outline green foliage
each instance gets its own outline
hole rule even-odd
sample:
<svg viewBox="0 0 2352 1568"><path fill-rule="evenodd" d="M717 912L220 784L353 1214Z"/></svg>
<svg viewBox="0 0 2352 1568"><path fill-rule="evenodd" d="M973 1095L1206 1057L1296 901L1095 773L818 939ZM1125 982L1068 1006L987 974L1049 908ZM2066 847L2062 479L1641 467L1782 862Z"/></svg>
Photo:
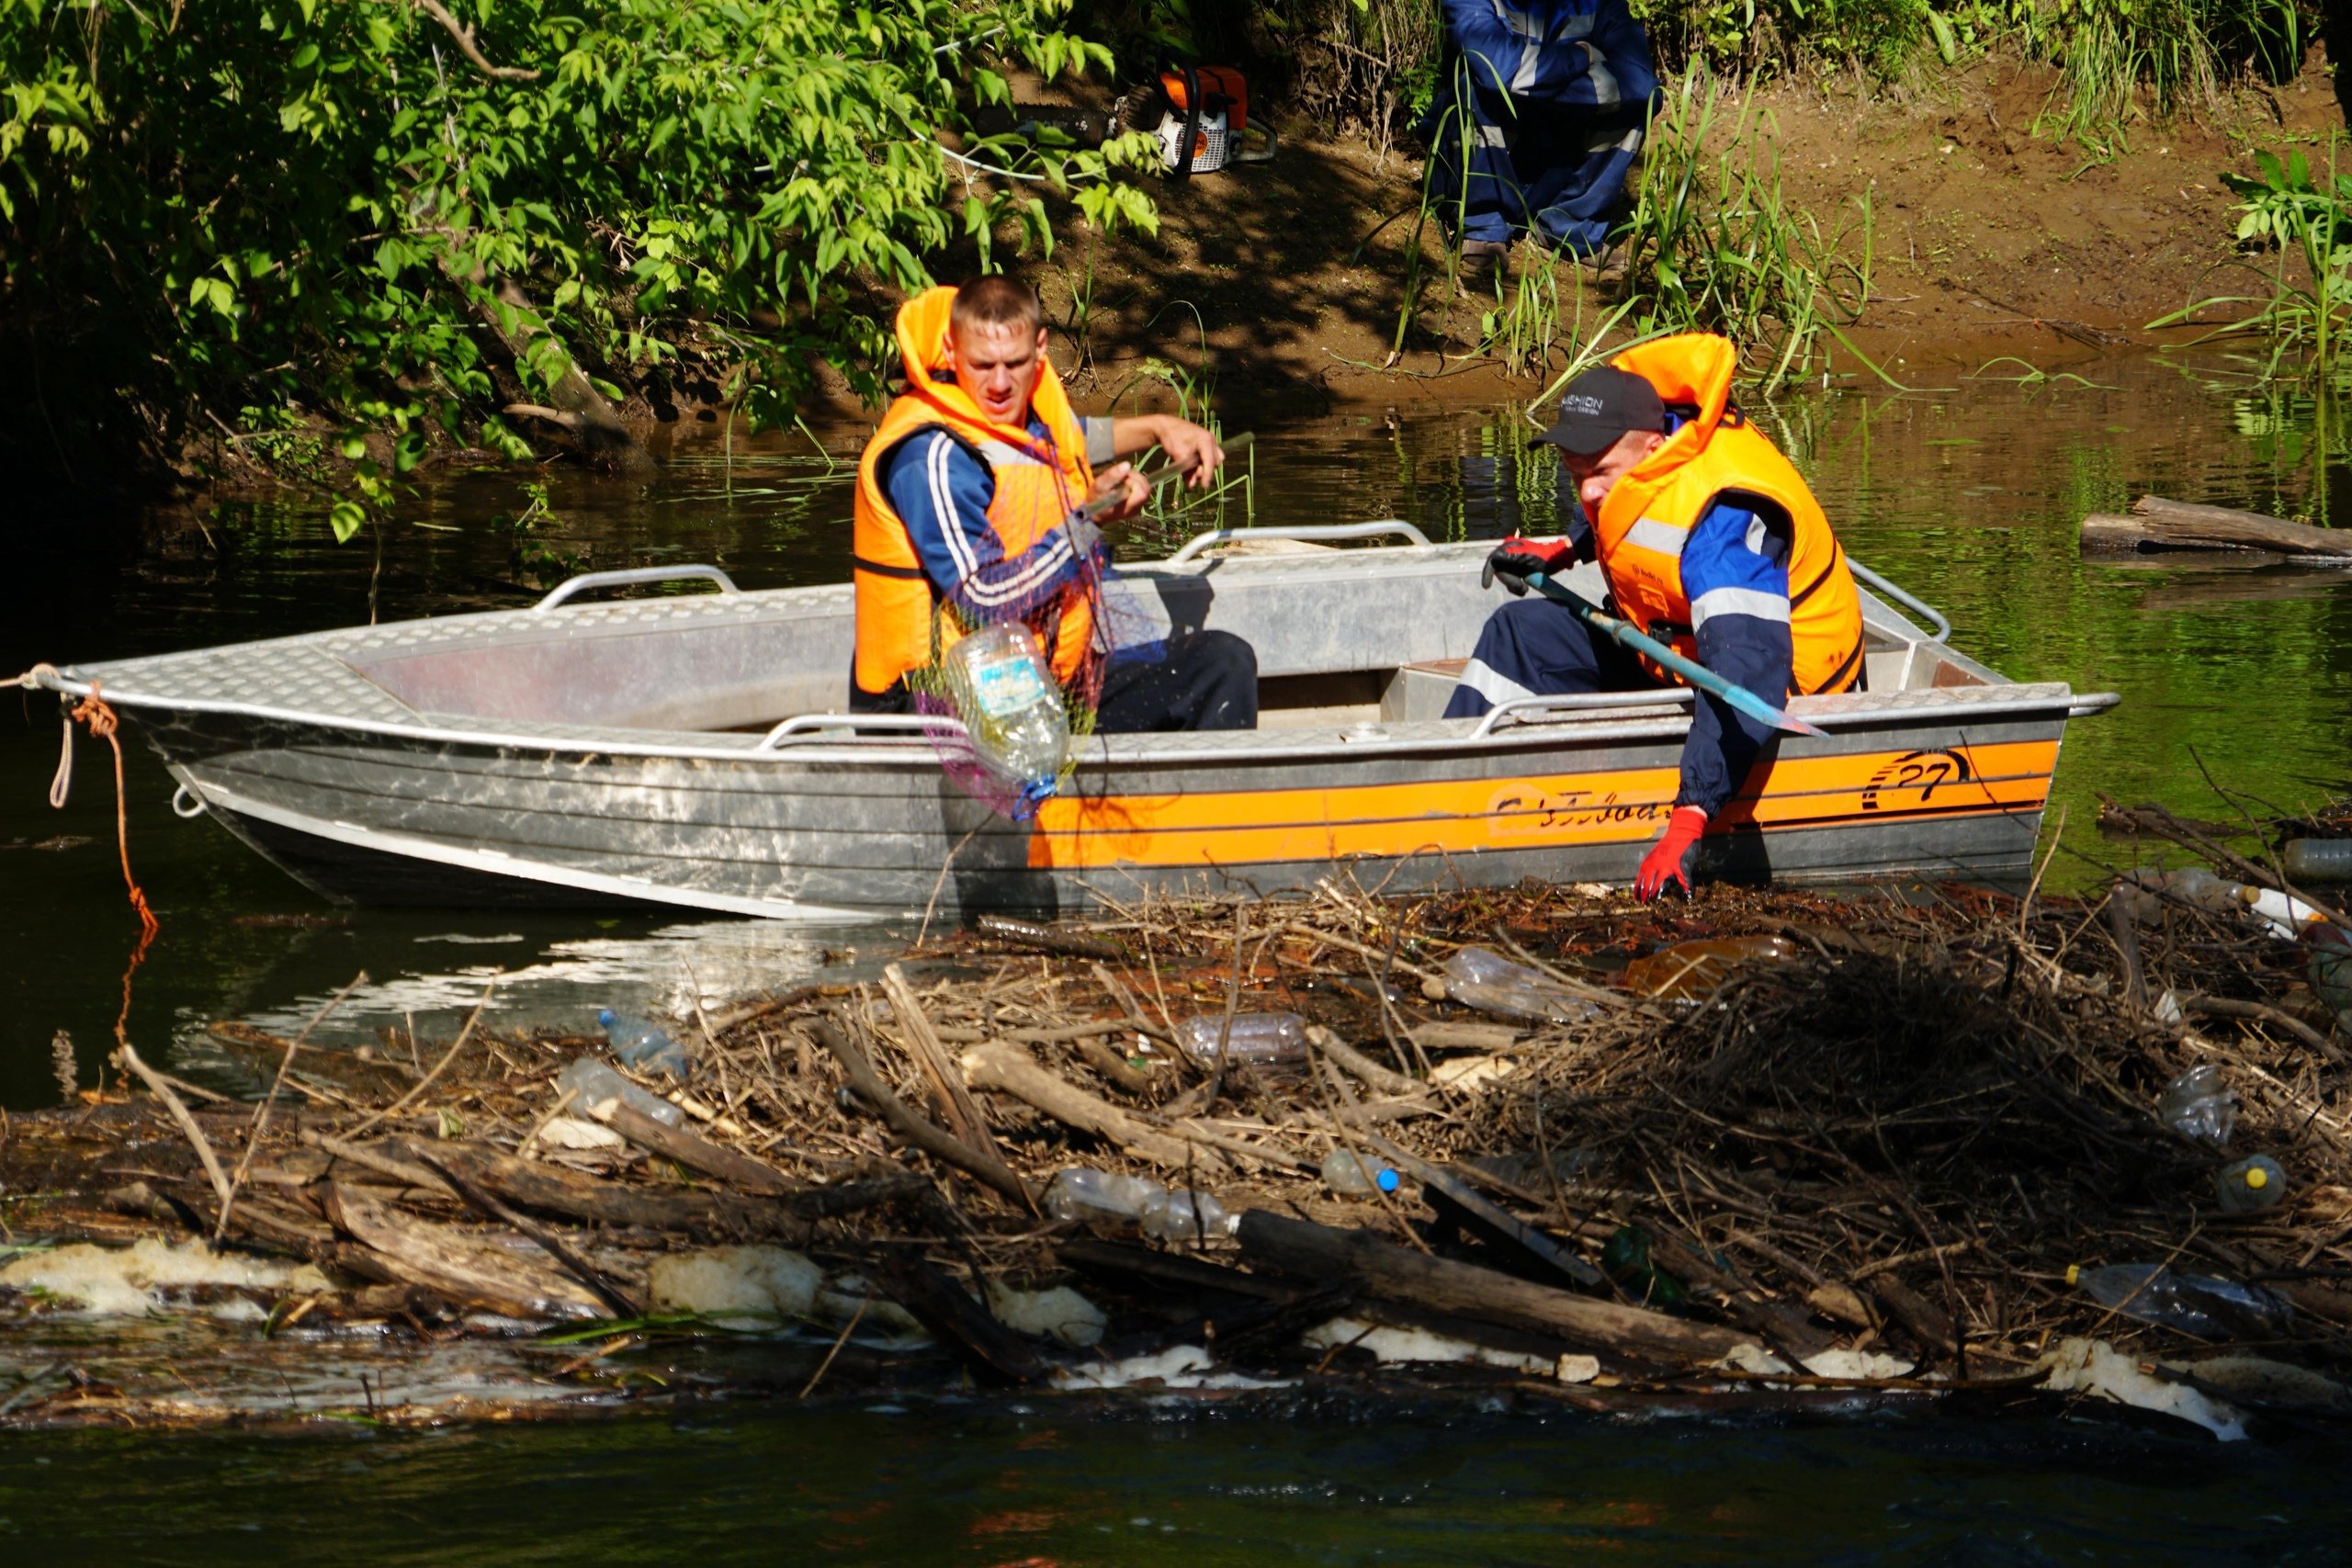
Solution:
<svg viewBox="0 0 2352 1568"><path fill-rule="evenodd" d="M1632 214L1615 242L1625 246L1634 327L1643 335L1699 330L1719 332L1741 346L1767 394L1810 365L1823 335L1855 319L1869 295L1874 216L1868 192L1855 202L1855 216L1832 229L1786 203L1770 146L1775 139L1750 94L1728 120L1722 80L1703 69L1689 72L1653 118Z"/></svg>
<svg viewBox="0 0 2352 1568"><path fill-rule="evenodd" d="M1041 250L1053 237L1042 192L1071 193L1096 226L1153 223L1148 199L1105 176L1147 156L1139 139L1081 153L973 134L973 112L1011 99L1000 62L1017 61L1049 77L1107 68L1107 51L1061 28L1070 0L239 0L135 8L120 0L0 0L0 337L37 345L49 375L128 392L158 446L197 405L295 407L390 435L372 455L356 446L358 502L375 503L438 435L520 446L490 415L512 395L538 403L582 369L609 396L619 382L689 378L733 388L754 420L781 423L827 364L870 396L889 362L888 311L954 244L988 245L1003 229ZM939 145L955 133L967 159L1017 168L1025 180L969 183Z"/></svg>
<svg viewBox="0 0 2352 1568"><path fill-rule="evenodd" d="M2270 295L2212 297L2150 323L2151 328L2179 324L2218 307L2246 307L2246 314L2215 328L2211 336L2252 333L2269 338L2272 352L2263 375L2273 376L2291 357L2323 381L2329 376L2346 330L2352 329L2352 172L2338 173L2339 136L2330 134L2326 169L2316 175L2308 156L2298 149L2283 160L2268 151L2255 153L2256 177L2222 174L2222 181L2241 197L2237 237L2242 243L2276 252L2277 261Z"/></svg>

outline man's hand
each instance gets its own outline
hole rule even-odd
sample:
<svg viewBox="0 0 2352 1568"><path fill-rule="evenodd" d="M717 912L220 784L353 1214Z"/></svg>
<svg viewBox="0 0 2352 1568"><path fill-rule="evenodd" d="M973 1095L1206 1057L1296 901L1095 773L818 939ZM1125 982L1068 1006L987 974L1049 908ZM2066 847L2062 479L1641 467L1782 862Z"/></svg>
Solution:
<svg viewBox="0 0 2352 1568"><path fill-rule="evenodd" d="M1224 460L1223 449L1204 427L1176 417L1160 413L1121 417L1114 421L1114 450L1122 457L1143 453L1154 446L1160 447L1173 465L1188 469L1185 482L1190 489L1207 490Z"/></svg>
<svg viewBox="0 0 2352 1568"><path fill-rule="evenodd" d="M1204 490L1209 488L1224 460L1222 448L1205 428L1183 420L1162 415L1162 427L1157 440L1172 463L1188 470L1183 482L1188 489Z"/></svg>
<svg viewBox="0 0 2352 1568"><path fill-rule="evenodd" d="M1657 898L1671 884L1679 883L1686 895L1692 889L1684 865L1688 853L1702 837L1709 817L1696 807L1686 806L1674 808L1665 833L1642 862L1634 886L1638 897L1645 902Z"/></svg>
<svg viewBox="0 0 2352 1568"><path fill-rule="evenodd" d="M1482 568L1481 587L1491 587L1499 574L1507 589L1515 595L1523 595L1527 591L1525 577L1532 572L1541 572L1548 578L1573 568L1577 558L1577 547L1570 540L1538 541L1515 536L1503 540L1490 554Z"/></svg>
<svg viewBox="0 0 2352 1568"><path fill-rule="evenodd" d="M1089 505L1116 497L1115 504L1095 513L1100 521L1120 521L1133 516L1142 506L1148 494L1148 488L1129 462L1119 462L1097 474Z"/></svg>

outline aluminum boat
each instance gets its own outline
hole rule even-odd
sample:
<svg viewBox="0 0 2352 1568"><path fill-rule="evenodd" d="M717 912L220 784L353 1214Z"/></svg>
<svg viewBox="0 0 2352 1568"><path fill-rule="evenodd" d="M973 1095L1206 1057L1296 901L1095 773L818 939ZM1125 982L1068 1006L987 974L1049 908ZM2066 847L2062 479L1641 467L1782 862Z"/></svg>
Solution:
<svg viewBox="0 0 2352 1568"><path fill-rule="evenodd" d="M529 609L424 619L63 669L40 677L69 700L96 691L156 747L177 782L176 812L210 818L315 890L341 900L475 907L642 905L815 921L997 909L1051 914L1126 902L1142 890L1286 890L1338 874L1386 892L1544 881L1626 883L1669 811L1692 694L1678 689L1512 700L1476 720L1440 716L1496 593L1478 582L1489 542L1430 545L1409 524L1380 523L1205 534L1163 561L1122 568L1125 592L1168 628L1223 627L1250 640L1261 660L1262 723L1252 732L1094 736L1078 742L1074 769L1030 823L1006 821L952 784L922 720L845 716L853 604L848 585L742 592L716 567L654 568L574 577ZM1823 737L1780 737L1700 846L1699 875L1840 883L1897 874L2001 881L2027 874L2067 721L2117 702L2057 682L2016 683L1952 649L1948 621L1859 565L1867 629L1867 691L1789 702ZM673 590L653 597L583 600L589 591L659 583ZM1566 581L1597 602L1602 584L1589 563Z"/></svg>

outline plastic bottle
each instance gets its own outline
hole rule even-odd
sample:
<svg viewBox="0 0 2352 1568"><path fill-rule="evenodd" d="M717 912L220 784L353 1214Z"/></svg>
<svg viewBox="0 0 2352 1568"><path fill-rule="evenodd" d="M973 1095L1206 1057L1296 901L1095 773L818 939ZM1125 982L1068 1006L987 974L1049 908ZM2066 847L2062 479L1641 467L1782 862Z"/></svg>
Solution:
<svg viewBox="0 0 2352 1568"><path fill-rule="evenodd" d="M1375 1192L1395 1192L1400 1183L1397 1172L1382 1162L1366 1158L1344 1147L1334 1147L1322 1163L1321 1175L1333 1192L1342 1197L1370 1197Z"/></svg>
<svg viewBox="0 0 2352 1568"><path fill-rule="evenodd" d="M2190 867L2146 879L2173 896L2221 914L2243 908L2256 915L2276 934L2291 940L2321 916L2309 905L2276 890L2229 881L2201 867Z"/></svg>
<svg viewBox="0 0 2352 1568"><path fill-rule="evenodd" d="M1177 1039L1195 1059L1212 1063L1217 1058L1221 1036L1233 1060L1263 1064L1299 1060L1305 1056L1306 1043L1304 1020L1293 1013L1236 1013L1228 1034L1223 1013L1190 1018L1177 1028Z"/></svg>
<svg viewBox="0 0 2352 1568"><path fill-rule="evenodd" d="M957 715L966 727L978 761L999 781L1032 804L1054 793L1065 760L1069 736L1068 713L1059 689L1032 632L1015 621L987 626L957 641L944 657L944 675Z"/></svg>
<svg viewBox="0 0 2352 1568"><path fill-rule="evenodd" d="M2298 883L2352 881L2352 838L2310 839L2289 840L2282 852L2282 865L2287 877Z"/></svg>
<svg viewBox="0 0 2352 1568"><path fill-rule="evenodd" d="M691 1067L687 1052L663 1029L648 1020L618 1014L607 1008L599 1011L596 1021L605 1029L616 1058L624 1065L643 1071L658 1071L684 1079Z"/></svg>
<svg viewBox="0 0 2352 1568"><path fill-rule="evenodd" d="M1191 1190L1166 1192L1145 1209L1141 1226L1147 1235L1170 1244L1198 1245L1205 1240L1230 1235L1238 1223L1238 1216L1228 1215L1221 1202L1210 1194Z"/></svg>
<svg viewBox="0 0 2352 1568"><path fill-rule="evenodd" d="M616 1100L654 1121L673 1128L679 1126L684 1119L681 1108L651 1094L625 1077L606 1062L584 1055L574 1058L560 1073L556 1081L558 1093L573 1092L571 1111L585 1114L594 1108Z"/></svg>
<svg viewBox="0 0 2352 1568"><path fill-rule="evenodd" d="M1152 1204L1165 1201L1166 1190L1151 1179L1072 1167L1058 1172L1049 1182L1042 1201L1047 1215L1057 1220L1140 1221Z"/></svg>
<svg viewBox="0 0 2352 1568"><path fill-rule="evenodd" d="M1705 996L1719 988L1737 967L1748 964L1784 963L1795 958L1801 950L1791 939L1773 935L1707 939L1677 943L1628 963L1623 982L1633 991L1655 997L1690 998Z"/></svg>
<svg viewBox="0 0 2352 1568"><path fill-rule="evenodd" d="M2184 1072L2168 1084L2158 1102L2158 1116L2168 1127L2187 1137L2218 1148L2225 1147L2235 1124L2236 1104L2234 1091L2222 1082L2218 1066L2208 1063Z"/></svg>
<svg viewBox="0 0 2352 1568"><path fill-rule="evenodd" d="M1537 970L1509 960L1484 947L1465 947L1453 953L1443 965L1445 993L1452 1000L1499 1016L1536 1022L1573 1022L1596 1015L1599 1005L1573 995Z"/></svg>
<svg viewBox="0 0 2352 1568"><path fill-rule="evenodd" d="M2342 1019L2352 1013L2352 939L2333 925L2320 925L2307 928L2301 938L2312 950L2308 971L2308 978L2315 995Z"/></svg>
<svg viewBox="0 0 2352 1568"><path fill-rule="evenodd" d="M2139 1320L2211 1338L2262 1337L2278 1334L2291 1325L2291 1307L2267 1290L2207 1276L2175 1271L2154 1263L2130 1263L2088 1269L2070 1265L2066 1281L2105 1305Z"/></svg>
<svg viewBox="0 0 2352 1568"><path fill-rule="evenodd" d="M2247 1213L2268 1209L2278 1203L2290 1186L2283 1168L2268 1156L2257 1155L2234 1162L2215 1174L2216 1197L2221 1208L2229 1213Z"/></svg>

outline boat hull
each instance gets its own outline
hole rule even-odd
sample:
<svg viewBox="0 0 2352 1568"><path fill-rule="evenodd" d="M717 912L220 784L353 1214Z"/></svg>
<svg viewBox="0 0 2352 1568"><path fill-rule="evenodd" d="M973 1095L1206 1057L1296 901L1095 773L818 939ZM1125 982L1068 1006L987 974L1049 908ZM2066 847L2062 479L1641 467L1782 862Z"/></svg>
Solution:
<svg viewBox="0 0 2352 1568"><path fill-rule="evenodd" d="M1393 892L1544 882L1628 881L1671 807L1681 739L1668 721L1654 735L1509 737L1487 749L1402 747L1374 757L1114 757L1100 745L1032 824L1006 823L952 788L924 744L897 745L888 759L660 757L439 741L214 718L150 728L172 772L232 832L310 886L343 901L507 908L653 905L821 921L922 911L1064 913L1155 892L1294 889L1339 873ZM1949 721L1876 725L1791 743L1763 764L1701 846L1696 873L1735 881L1837 882L1905 874L1997 881L2026 874L2061 744L2066 701L2054 694L2046 709L1982 718L1962 739Z"/></svg>

